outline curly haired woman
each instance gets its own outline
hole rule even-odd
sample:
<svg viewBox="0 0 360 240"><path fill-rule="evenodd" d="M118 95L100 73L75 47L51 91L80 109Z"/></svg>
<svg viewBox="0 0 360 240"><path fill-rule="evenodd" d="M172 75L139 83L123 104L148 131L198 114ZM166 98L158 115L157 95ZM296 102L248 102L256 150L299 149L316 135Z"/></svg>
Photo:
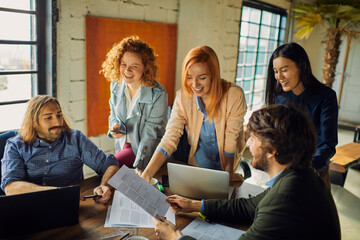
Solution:
<svg viewBox="0 0 360 240"><path fill-rule="evenodd" d="M156 65L157 56L149 45L140 40L138 36L130 36L115 44L111 50L107 53L106 59L103 63L101 72L111 84L110 87L111 94L109 102L110 106L109 127L108 136L115 138L115 146L116 152L115 156L120 163L120 167L125 164L130 167L134 167L140 171L146 167L154 151L165 131L167 115L168 99L167 92L156 80L158 73L158 69Z"/></svg>

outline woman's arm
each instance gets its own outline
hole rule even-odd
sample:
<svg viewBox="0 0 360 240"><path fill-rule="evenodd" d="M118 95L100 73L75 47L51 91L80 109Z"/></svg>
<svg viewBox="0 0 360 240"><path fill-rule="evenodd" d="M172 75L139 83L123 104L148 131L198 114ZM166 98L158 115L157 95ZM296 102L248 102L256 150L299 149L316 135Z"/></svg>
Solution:
<svg viewBox="0 0 360 240"><path fill-rule="evenodd" d="M166 131L164 135L161 140L160 144L158 145L158 149L160 148L170 156L176 149L180 138L183 134L184 126L186 122L184 114L183 105L181 95L181 91L182 90L178 91L175 99L173 108L171 114L171 116L166 127ZM166 160L168 158L164 154L157 150L156 150L151 159L148 165L145 169L141 176L147 181L151 179Z"/></svg>

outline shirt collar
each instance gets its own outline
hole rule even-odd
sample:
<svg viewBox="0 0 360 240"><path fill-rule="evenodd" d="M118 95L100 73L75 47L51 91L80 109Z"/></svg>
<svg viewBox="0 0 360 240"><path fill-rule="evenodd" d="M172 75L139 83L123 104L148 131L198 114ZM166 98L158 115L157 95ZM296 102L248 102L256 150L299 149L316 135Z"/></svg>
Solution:
<svg viewBox="0 0 360 240"><path fill-rule="evenodd" d="M47 143L47 142L43 140L38 137L36 137L35 142L33 144L34 147L44 147L53 146L57 144L64 136L64 130L63 130L60 136L55 142L51 143Z"/></svg>
<svg viewBox="0 0 360 240"><path fill-rule="evenodd" d="M283 170L280 172L275 176L267 182L266 181L266 185L270 187L271 189L275 181L278 177L283 171Z"/></svg>
<svg viewBox="0 0 360 240"><path fill-rule="evenodd" d="M196 97L197 110L199 110L204 114L206 114L205 107L201 98L202 97Z"/></svg>
<svg viewBox="0 0 360 240"><path fill-rule="evenodd" d="M145 86L141 84L135 95L136 96L138 96L139 102L140 103L145 103L150 104L152 103L153 95L152 87ZM126 91L128 91L127 86L123 80L122 84L124 85L124 92L126 95Z"/></svg>

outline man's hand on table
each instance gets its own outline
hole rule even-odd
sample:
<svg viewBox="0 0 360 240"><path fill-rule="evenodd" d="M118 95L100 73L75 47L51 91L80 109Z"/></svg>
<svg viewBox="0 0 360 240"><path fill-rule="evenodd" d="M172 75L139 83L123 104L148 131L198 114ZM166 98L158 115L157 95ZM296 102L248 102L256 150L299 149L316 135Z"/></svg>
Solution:
<svg viewBox="0 0 360 240"><path fill-rule="evenodd" d="M102 195L102 197L100 198L94 198L93 200L97 203L101 204L105 204L110 198L112 193L109 187L104 185L101 185L97 187L93 190L94 194Z"/></svg>
<svg viewBox="0 0 360 240"><path fill-rule="evenodd" d="M183 235L181 233L180 231L174 224L167 220L166 219L165 217L160 217L160 221L154 218L153 217L153 221L155 225L155 230L157 238L161 240L176 240Z"/></svg>
<svg viewBox="0 0 360 240"><path fill-rule="evenodd" d="M174 195L170 196L165 200L171 204L171 208L174 213L182 212L187 213L196 212L200 212L201 210L201 201L193 200L183 197L177 195Z"/></svg>

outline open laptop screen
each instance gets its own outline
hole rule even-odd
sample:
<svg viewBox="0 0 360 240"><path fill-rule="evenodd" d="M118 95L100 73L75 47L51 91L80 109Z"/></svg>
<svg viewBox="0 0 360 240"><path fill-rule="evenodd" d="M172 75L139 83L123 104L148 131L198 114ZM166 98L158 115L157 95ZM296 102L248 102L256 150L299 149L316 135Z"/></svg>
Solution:
<svg viewBox="0 0 360 240"><path fill-rule="evenodd" d="M6 237L25 234L54 228L77 224L78 222L79 208L80 186L70 186L70 187L20 194L5 196L0 196L0 237Z"/></svg>
<svg viewBox="0 0 360 240"><path fill-rule="evenodd" d="M195 199L227 199L229 195L229 173L225 171L214 170L186 165L172 163L168 163L167 166L168 170L169 182L170 191L175 194Z"/></svg>

